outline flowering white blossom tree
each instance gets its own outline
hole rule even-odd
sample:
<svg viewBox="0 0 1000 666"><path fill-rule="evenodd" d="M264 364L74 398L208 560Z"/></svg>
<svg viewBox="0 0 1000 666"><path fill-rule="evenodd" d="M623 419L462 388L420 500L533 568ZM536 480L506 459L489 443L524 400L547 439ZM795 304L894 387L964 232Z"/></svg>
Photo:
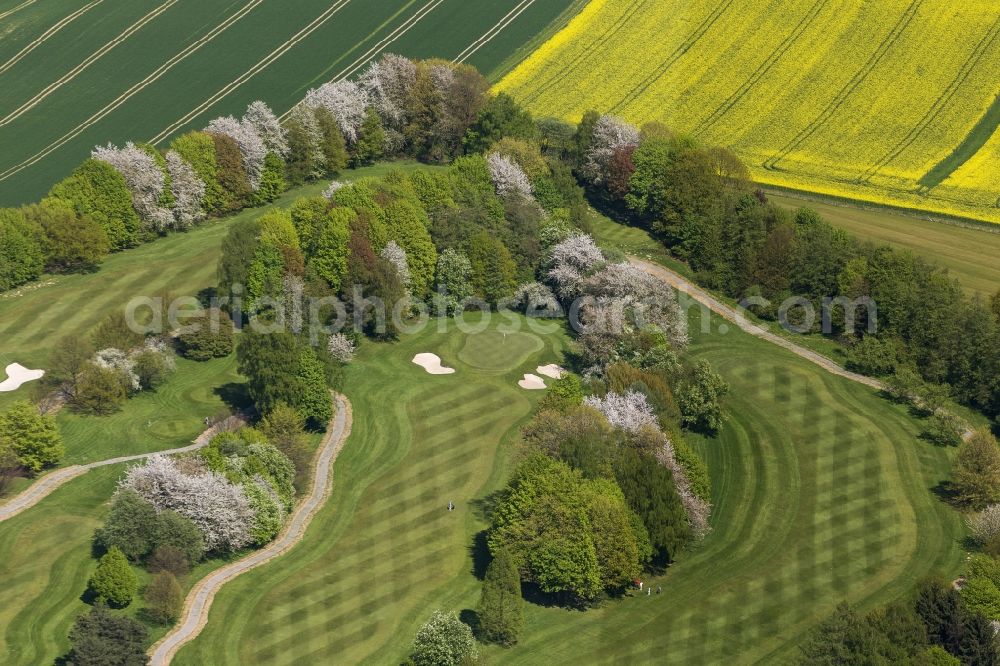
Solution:
<svg viewBox="0 0 1000 666"><path fill-rule="evenodd" d="M175 151L171 150L166 153L165 158L171 181L171 188L175 201L173 212L175 223L175 228L182 229L188 228L194 223L203 219L205 214L202 208L202 204L205 192L205 184L190 165Z"/></svg>
<svg viewBox="0 0 1000 666"><path fill-rule="evenodd" d="M430 77L436 91L443 96L450 90L455 80L455 69L447 64L435 64L430 69Z"/></svg>
<svg viewBox="0 0 1000 666"><path fill-rule="evenodd" d="M359 78L358 83L368 96L371 105L375 107L383 121L393 128L400 129L405 125L405 114L410 94L416 80L416 66L414 62L402 56L391 54L384 54L380 61L372 62Z"/></svg>
<svg viewBox="0 0 1000 666"><path fill-rule="evenodd" d="M985 545L995 540L1000 534L1000 504L993 504L988 506L981 512L972 516L968 520L968 524L972 533L973 538L981 545Z"/></svg>
<svg viewBox="0 0 1000 666"><path fill-rule="evenodd" d="M558 315L562 313L562 308L556 296L548 286L538 282L532 282L520 285L512 298L512 305L520 310L532 312L538 314L553 314Z"/></svg>
<svg viewBox="0 0 1000 666"><path fill-rule="evenodd" d="M407 261L407 255L404 249L397 244L394 240L390 240L380 252L380 257L390 263L396 270L403 285L409 289L411 282L411 276Z"/></svg>
<svg viewBox="0 0 1000 666"><path fill-rule="evenodd" d="M578 285L580 292L595 297L599 302L610 300L616 302L620 313L627 316L618 327L604 329L617 331L619 335L631 328L638 329L654 326L660 329L667 337L672 346L679 348L686 346L688 340L686 318L680 308L673 290L670 286L627 262L606 264L596 272L580 281ZM594 323L601 320L596 311L580 317Z"/></svg>
<svg viewBox="0 0 1000 666"><path fill-rule="evenodd" d="M287 157L289 148L286 138L286 133L272 109L262 101L256 100L249 105L242 119L242 124L250 126L264 143L268 151L276 153L282 157Z"/></svg>
<svg viewBox="0 0 1000 666"><path fill-rule="evenodd" d="M105 146L98 146L91 152L94 158L109 164L122 175L131 194L133 206L141 219L152 230L159 232L169 228L174 219L172 213L160 204L165 185L165 174L153 156L144 150L135 146L132 142L127 142L123 148L118 148L109 143Z"/></svg>
<svg viewBox="0 0 1000 666"><path fill-rule="evenodd" d="M255 516L243 487L231 483L223 476L215 472L191 475L182 473L171 458L164 456L152 456L144 464L131 467L119 484L119 489L132 489L158 510L173 510L191 519L202 533L207 550L238 550L252 542L251 530L254 524Z"/></svg>
<svg viewBox="0 0 1000 666"><path fill-rule="evenodd" d="M355 82L345 79L324 84L318 88L308 90L303 103L309 108L324 107L330 111L336 120L341 131L348 142L353 143L357 141L360 128L364 121L366 110L369 105L369 100L367 92Z"/></svg>
<svg viewBox="0 0 1000 666"><path fill-rule="evenodd" d="M514 160L507 156L493 151L486 157L491 177L497 194L503 197L511 195L526 198L532 198L532 187L528 176Z"/></svg>
<svg viewBox="0 0 1000 666"><path fill-rule="evenodd" d="M616 117L605 115L600 117L594 127L591 145L584 157L583 174L586 179L595 184L600 184L606 180L611 159L618 150L638 146L639 142L639 132L636 127Z"/></svg>
<svg viewBox="0 0 1000 666"><path fill-rule="evenodd" d="M114 348L108 348L98 351L95 355L93 362L98 366L107 369L115 370L122 376L125 383L130 392L134 392L140 390L140 380L134 368L134 363L131 357L122 350Z"/></svg>
<svg viewBox="0 0 1000 666"><path fill-rule="evenodd" d="M675 487L684 508L688 522L694 534L698 538L704 537L710 531L709 520L711 513L711 504L694 493L687 472L677 459L674 447L664 433L657 432L662 444L655 453L657 460L671 471Z"/></svg>
<svg viewBox="0 0 1000 666"><path fill-rule="evenodd" d="M606 419L613 426L634 434L646 426L658 427L657 419L645 395L637 391L631 390L623 394L608 392L603 398L596 396L589 396L584 399L584 404L599 411Z"/></svg>
<svg viewBox="0 0 1000 666"><path fill-rule="evenodd" d="M355 351L355 345L352 340L342 333L337 333L329 336L327 347L329 353L331 357L343 364L347 364L352 361Z"/></svg>
<svg viewBox="0 0 1000 666"><path fill-rule="evenodd" d="M336 192L345 187L345 183L337 180L332 180L326 189L322 192L322 196L331 201Z"/></svg>
<svg viewBox="0 0 1000 666"><path fill-rule="evenodd" d="M549 265L548 276L553 283L559 296L564 299L570 299L580 294L580 285L585 276L598 264L604 261L603 254L589 234L577 234L555 245L552 250Z"/></svg>
<svg viewBox="0 0 1000 666"><path fill-rule="evenodd" d="M654 454L659 463L670 470L679 496L684 507L687 519L696 536L703 537L710 529L708 522L712 506L694 493L687 472L677 459L674 448L668 437L660 430L657 420L644 394L634 391L629 391L624 394L609 392L603 399L592 395L584 399L584 404L594 408L602 414L611 425L634 435L641 433L658 444Z"/></svg>
<svg viewBox="0 0 1000 666"><path fill-rule="evenodd" d="M237 120L231 116L213 119L205 129L206 132L227 136L234 140L238 146L240 151L244 168L251 186L255 191L259 187L268 150L263 140L258 134L251 123Z"/></svg>

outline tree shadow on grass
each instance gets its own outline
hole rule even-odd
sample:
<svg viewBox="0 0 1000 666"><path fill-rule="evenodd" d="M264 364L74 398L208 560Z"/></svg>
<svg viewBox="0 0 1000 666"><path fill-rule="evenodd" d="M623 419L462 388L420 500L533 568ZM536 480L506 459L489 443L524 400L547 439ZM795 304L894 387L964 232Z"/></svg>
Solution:
<svg viewBox="0 0 1000 666"><path fill-rule="evenodd" d="M484 580L486 569L492 560L487 541L487 530L482 530L473 536L472 542L469 548L472 561L472 574L479 580Z"/></svg>
<svg viewBox="0 0 1000 666"><path fill-rule="evenodd" d="M478 614L473 609L464 609L459 612L459 620L470 627L474 636L479 636L480 626Z"/></svg>
<svg viewBox="0 0 1000 666"><path fill-rule="evenodd" d="M248 392L248 388L246 383L238 382L231 382L215 388L212 392L219 397L233 412L252 411L253 405Z"/></svg>

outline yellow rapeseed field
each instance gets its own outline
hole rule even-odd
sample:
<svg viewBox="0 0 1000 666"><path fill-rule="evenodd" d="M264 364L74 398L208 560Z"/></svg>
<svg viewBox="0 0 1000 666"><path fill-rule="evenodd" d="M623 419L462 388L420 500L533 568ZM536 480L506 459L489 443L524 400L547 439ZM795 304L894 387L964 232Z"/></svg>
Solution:
<svg viewBox="0 0 1000 666"><path fill-rule="evenodd" d="M609 0L592 0L578 16L497 84L539 115L555 115L575 121L589 108L618 115L638 124L656 119L709 144L727 145L739 152L762 183L1000 223L1000 113L989 111L1000 91L1000 3L993 0Z"/></svg>

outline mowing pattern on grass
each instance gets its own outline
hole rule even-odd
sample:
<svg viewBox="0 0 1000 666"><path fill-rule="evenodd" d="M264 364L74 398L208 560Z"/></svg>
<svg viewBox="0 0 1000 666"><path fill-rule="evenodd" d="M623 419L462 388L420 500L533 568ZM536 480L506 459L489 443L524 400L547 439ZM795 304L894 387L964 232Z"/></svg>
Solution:
<svg viewBox="0 0 1000 666"><path fill-rule="evenodd" d="M871 390L828 374L777 348L739 332L703 334L696 316L691 321L694 357L709 360L733 387L726 406L730 417L717 440L695 440L695 445L710 464L714 492L713 531L699 548L683 557L662 580L663 595L638 595L579 615L530 605L527 615L525 637L515 651L495 653L498 661L513 663L568 663L568 655L586 655L588 663L780 663L795 655L797 642L843 598L867 608L906 593L915 581L933 569L953 574L960 564L963 529L958 516L929 492L947 473L947 454L918 439L919 429L903 409L878 399ZM713 316L713 331L722 322Z"/></svg>
<svg viewBox="0 0 1000 666"><path fill-rule="evenodd" d="M693 355L711 361L731 385L730 418L717 440L693 442L710 463L716 501L713 533L663 577L664 595L629 597L582 614L529 605L523 643L511 651L486 650L496 661L516 663L567 663L585 655L589 663L708 663L783 659L794 654L795 644L843 598L866 607L903 595L919 577L938 568L952 574L960 564L963 529L958 517L928 490L947 475L947 453L918 439L919 427L903 408L880 400L872 390L827 373L781 349L737 331L702 333L697 311L692 311ZM393 349L368 350L352 369L357 438L348 444L338 478L359 479L359 488L341 488L306 540L276 568L250 574L221 595L205 632L175 663L305 663L335 656L349 662L385 663L403 658L417 626L435 608L473 608L477 591L470 537L483 524L464 511L452 516L442 508L452 498L464 510L472 497L484 497L502 476L491 459L496 438L527 412L526 392L511 395L509 379L520 367L496 379L461 365L456 376L413 383L402 368L413 348L435 348L425 338ZM442 355L467 343L453 336Z"/></svg>
<svg viewBox="0 0 1000 666"><path fill-rule="evenodd" d="M203 635L179 652L173 664L316 663L334 660L345 663L398 663L405 655L414 634L434 608L474 608L480 584L470 573L476 533L485 527L477 502L502 484L503 458L499 445L531 411L533 397L516 388L514 380L527 369L559 358L563 335L546 336L543 348L521 363L498 345L481 346L479 363L494 370L485 372L459 361L456 374L432 378L408 362L415 350L432 350L448 360L467 344L465 335L455 332L445 335L427 331L390 346L364 346L348 372L348 394L355 406L353 432L338 460L334 478L350 481L334 484L334 493L300 544L278 562L246 574L219 593ZM446 511L448 501L455 501L457 511Z"/></svg>
<svg viewBox="0 0 1000 666"><path fill-rule="evenodd" d="M124 466L116 466L97 470L69 482L32 509L0 524L0 577L4 582L6 600L0 607L0 662L13 665L50 664L69 649L68 632L74 618L88 608L79 598L86 588L87 580L96 564L91 555L91 540L105 510L105 505Z"/></svg>
<svg viewBox="0 0 1000 666"><path fill-rule="evenodd" d="M211 117L241 112L251 100L262 99L280 113L302 98L306 90L334 77L351 75L382 52L390 51L417 58L459 56L482 71L491 71L573 5L573 0L505 0L487 3L453 0L299 0L291 12L285 4L258 0L143 0L99 3L39 42L46 33L86 5L82 0L31 5L0 21L0 68L11 63L0 75L5 94L0 101L0 203L8 205L37 199L55 182L83 160L95 144L141 140L203 126ZM10 61L31 46L15 63Z"/></svg>
<svg viewBox="0 0 1000 666"><path fill-rule="evenodd" d="M732 146L747 162L762 183L1000 223L1000 186L994 176L1000 167L1000 88L994 74L1000 66L1000 19L993 0L970 0L959 7L948 0L884 0L878 3L774 0L713 0L642 2L631 0L594 0L578 16L503 79L498 86L525 102L535 113L577 120L588 108L620 115L634 122L662 121L711 145Z"/></svg>

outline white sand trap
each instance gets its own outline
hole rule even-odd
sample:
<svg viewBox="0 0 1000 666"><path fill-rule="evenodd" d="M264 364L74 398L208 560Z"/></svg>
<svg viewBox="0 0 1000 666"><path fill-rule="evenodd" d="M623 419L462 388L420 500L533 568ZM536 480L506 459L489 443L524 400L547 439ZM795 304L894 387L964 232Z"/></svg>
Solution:
<svg viewBox="0 0 1000 666"><path fill-rule="evenodd" d="M455 368L444 367L441 363L441 359L436 354L430 353L419 353L414 356L412 362L424 368L430 374L439 375L455 373Z"/></svg>
<svg viewBox="0 0 1000 666"><path fill-rule="evenodd" d="M3 382L0 382L0 392L9 392L17 389L24 383L41 378L44 374L44 370L34 370L26 368L17 363L12 363L7 366L5 370L7 377Z"/></svg>
<svg viewBox="0 0 1000 666"><path fill-rule="evenodd" d="M556 379L560 379L565 370L556 364L551 364L543 366L538 366L536 370L539 374Z"/></svg>
<svg viewBox="0 0 1000 666"><path fill-rule="evenodd" d="M522 380L517 383L521 388L531 390L545 389L546 386L542 378L533 374L525 373Z"/></svg>

